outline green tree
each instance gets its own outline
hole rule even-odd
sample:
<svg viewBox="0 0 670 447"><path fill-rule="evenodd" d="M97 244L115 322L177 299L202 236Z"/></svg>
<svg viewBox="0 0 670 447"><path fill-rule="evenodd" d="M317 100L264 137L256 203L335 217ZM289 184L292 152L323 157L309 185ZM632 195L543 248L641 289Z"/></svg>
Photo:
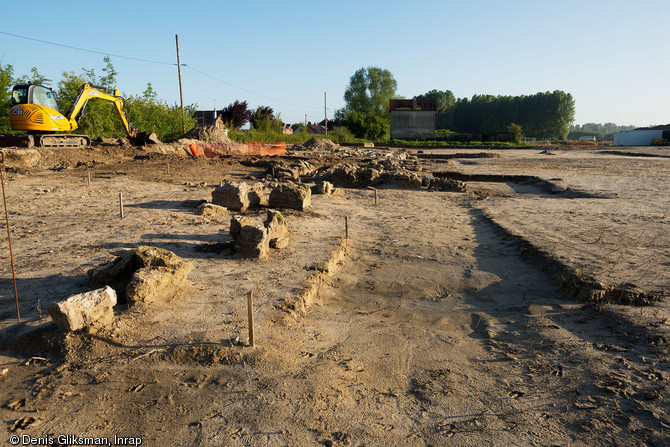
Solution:
<svg viewBox="0 0 670 447"><path fill-rule="evenodd" d="M397 83L390 71L377 67L370 67L357 70L351 78L349 84L344 93L344 99L346 104L343 116L348 112L355 112L366 115L373 115L379 117L388 117L389 111L389 101L394 97L397 87Z"/></svg>
<svg viewBox="0 0 670 447"><path fill-rule="evenodd" d="M29 84L27 83L38 84L47 86L51 86L52 80L47 78L43 75L39 73L38 69L35 67L31 67L31 76L29 77L24 75L16 79L15 83L18 84Z"/></svg>
<svg viewBox="0 0 670 447"><path fill-rule="evenodd" d="M575 107L572 95L561 91L556 91L516 97L508 96L474 95L471 99L463 98L457 100L453 108L453 130L466 133L491 132L504 133L510 124L515 123L522 127L526 135L538 138L565 139L570 129L570 125L574 120Z"/></svg>
<svg viewBox="0 0 670 447"><path fill-rule="evenodd" d="M132 96L126 99L125 104L125 108L128 120L133 123L133 127L140 131L156 133L159 139L166 142L174 141L180 138L183 134L181 107L177 105L170 106L166 103L158 99L157 93L153 88L149 82L147 88L141 96ZM195 125L195 121L192 116L196 108L193 104L185 107L185 120L186 128L189 129Z"/></svg>
<svg viewBox="0 0 670 447"><path fill-rule="evenodd" d="M76 98L81 85L89 81L82 75L76 75L73 71L63 72L60 80L58 86L57 96L59 109L62 113L67 113L70 109Z"/></svg>
<svg viewBox="0 0 670 447"><path fill-rule="evenodd" d="M328 138L335 142L339 144L353 141L355 137L346 127L342 126L334 126L328 133Z"/></svg>
<svg viewBox="0 0 670 447"><path fill-rule="evenodd" d="M104 74L98 78L97 83L99 86L107 89L111 89L116 88L116 78L118 73L113 65L109 56L104 56L103 61L105 62L105 66L102 70Z"/></svg>
<svg viewBox="0 0 670 447"><path fill-rule="evenodd" d="M451 90L439 91L434 89L422 95L417 96L417 99L435 99L437 108L436 113L436 129L453 129L453 114L456 101L456 97Z"/></svg>
<svg viewBox="0 0 670 447"><path fill-rule="evenodd" d="M251 118L252 112L248 109L248 105L247 101L241 101L236 100L235 102L230 104L222 109L219 115L228 128L234 130L238 130L244 126Z"/></svg>
<svg viewBox="0 0 670 447"><path fill-rule="evenodd" d="M521 126L517 124L513 123L511 123L507 128L507 132L510 134L512 141L518 144L520 143L523 137L523 131Z"/></svg>
<svg viewBox="0 0 670 447"><path fill-rule="evenodd" d="M7 133L11 131L9 120L9 112L12 88L13 86L13 65L4 65L0 64L0 133Z"/></svg>
<svg viewBox="0 0 670 447"><path fill-rule="evenodd" d="M279 114L275 119L273 109L267 106L259 106L252 114L250 118L251 128L263 132L282 133L283 124L280 119Z"/></svg>
<svg viewBox="0 0 670 447"><path fill-rule="evenodd" d="M147 84L147 88L145 90L142 95L142 98L147 101L157 101L157 92L153 89L152 85L149 81Z"/></svg>
<svg viewBox="0 0 670 447"><path fill-rule="evenodd" d="M571 94L557 90L552 93L552 109L556 111L550 127L553 137L554 138L563 140L567 138L571 125L574 121L575 111L575 101Z"/></svg>
<svg viewBox="0 0 670 447"><path fill-rule="evenodd" d="M387 118L382 117L371 114L365 114L353 111L350 111L342 121L343 125L357 138L374 141L378 141L388 139L390 132L390 124Z"/></svg>

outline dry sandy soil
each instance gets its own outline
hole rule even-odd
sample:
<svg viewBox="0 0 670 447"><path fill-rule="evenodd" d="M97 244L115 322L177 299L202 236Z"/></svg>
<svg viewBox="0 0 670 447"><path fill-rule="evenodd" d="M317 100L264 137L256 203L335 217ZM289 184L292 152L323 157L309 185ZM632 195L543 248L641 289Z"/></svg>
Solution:
<svg viewBox="0 0 670 447"><path fill-rule="evenodd" d="M198 216L191 201L211 199L211 192L223 179L237 181L266 176L266 166L228 158L206 159L148 153L127 147L98 146L85 150L42 151L41 163L29 169L8 169L6 187L22 322L17 323L6 233L0 242L0 440L6 446L13 435L28 435L56 445L79 445L63 435L113 440L115 436L136 437L149 446L259 446L666 445L670 436L670 371L668 367L670 259L670 149L658 148L575 150L565 149L407 151L404 167L422 176L450 176L466 182L466 192L446 192L377 184L377 204L370 188L339 188L338 194L313 196L310 210L284 212L291 232L290 246L261 261L244 259L220 249L228 237L229 219ZM144 307L117 306L115 323L93 334L62 334L45 311L48 304L89 289L86 270L110 259L120 249L152 244L172 251L195 264L189 280L169 301ZM247 340L246 291L255 297L256 346L232 345L231 339ZM342 162L342 153L295 152L284 161L305 157L316 166ZM347 161L363 164L387 151L349 151ZM123 193L126 217L119 218L118 194ZM344 239L346 215L349 239Z"/></svg>

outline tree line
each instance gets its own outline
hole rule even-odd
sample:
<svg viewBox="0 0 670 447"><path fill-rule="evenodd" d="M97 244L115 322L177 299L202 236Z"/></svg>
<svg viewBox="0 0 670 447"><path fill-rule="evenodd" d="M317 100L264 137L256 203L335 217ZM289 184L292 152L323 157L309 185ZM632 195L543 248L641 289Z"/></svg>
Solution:
<svg viewBox="0 0 670 447"><path fill-rule="evenodd" d="M533 95L511 96L475 95L471 98L458 98L449 90L433 90L417 96L417 99L435 99L437 105L436 128L452 132L465 133L504 133L510 131L510 127L516 131L521 128L525 136L554 139L565 139L574 120L575 103L571 94L558 90L551 92L540 92ZM396 94L397 83L389 71L378 67L359 68L351 78L344 95L345 107L337 112L336 117L359 138L377 136L383 131L388 136L389 106L390 99L397 98Z"/></svg>
<svg viewBox="0 0 670 447"><path fill-rule="evenodd" d="M580 125L574 125L570 127L568 138L575 140L577 140L581 137L594 136L601 140L611 140L615 132L634 130L638 126L628 125L619 125L610 122L605 124L599 123L587 123Z"/></svg>
<svg viewBox="0 0 670 447"><path fill-rule="evenodd" d="M575 103L571 94L558 90L551 92L539 92L533 95L511 96L476 95L470 99L466 98L456 99L451 91L432 91L416 97L420 99L436 99L438 106L436 117L436 128L463 133L506 133L511 123L520 126L526 136L544 139L562 140L566 138L574 119Z"/></svg>

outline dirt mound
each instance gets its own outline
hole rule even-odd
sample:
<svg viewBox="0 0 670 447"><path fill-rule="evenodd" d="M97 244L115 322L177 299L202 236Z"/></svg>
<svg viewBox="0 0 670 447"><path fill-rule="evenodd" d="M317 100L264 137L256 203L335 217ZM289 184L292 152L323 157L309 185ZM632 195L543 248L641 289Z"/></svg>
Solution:
<svg viewBox="0 0 670 447"><path fill-rule="evenodd" d="M192 129L185 134L184 134L182 138L202 141L210 143L221 144L230 144L232 141L223 130L213 126L201 127L197 126Z"/></svg>
<svg viewBox="0 0 670 447"><path fill-rule="evenodd" d="M337 150L341 147L329 139L323 138L313 137L302 145L303 148L317 151L333 151Z"/></svg>

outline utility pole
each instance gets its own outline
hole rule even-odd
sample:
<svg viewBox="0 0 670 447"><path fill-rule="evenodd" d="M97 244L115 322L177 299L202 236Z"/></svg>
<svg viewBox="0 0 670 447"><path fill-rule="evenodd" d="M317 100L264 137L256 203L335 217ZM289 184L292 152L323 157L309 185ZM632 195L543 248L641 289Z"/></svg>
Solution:
<svg viewBox="0 0 670 447"><path fill-rule="evenodd" d="M179 79L180 99L181 107L182 123L183 131L185 134L185 128L184 107L183 94L182 81L181 66L180 59L179 44L178 35L175 35L176 39L176 47L177 57L178 73Z"/></svg>
<svg viewBox="0 0 670 447"><path fill-rule="evenodd" d="M325 134L329 133L328 132L328 127L327 112L327 108L326 103L327 105L326 96L326 92L324 92L324 107L325 125Z"/></svg>

